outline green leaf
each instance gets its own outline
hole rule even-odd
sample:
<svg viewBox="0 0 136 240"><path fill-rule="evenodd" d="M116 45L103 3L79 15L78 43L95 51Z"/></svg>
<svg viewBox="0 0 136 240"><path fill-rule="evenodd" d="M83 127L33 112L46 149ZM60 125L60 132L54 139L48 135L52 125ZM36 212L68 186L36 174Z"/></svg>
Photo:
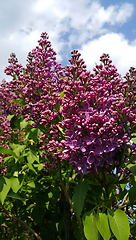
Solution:
<svg viewBox="0 0 136 240"><path fill-rule="evenodd" d="M33 188L37 187L35 186L35 182L33 181L27 184L27 185L32 188Z"/></svg>
<svg viewBox="0 0 136 240"><path fill-rule="evenodd" d="M96 224L97 228L102 236L104 240L109 240L109 239L111 235L110 229L109 227L108 218L106 214L104 213L99 213L96 217Z"/></svg>
<svg viewBox="0 0 136 240"><path fill-rule="evenodd" d="M130 168L135 176L136 176L136 163L135 165L133 164L134 165L130 167ZM135 155L135 159L136 161L136 157Z"/></svg>
<svg viewBox="0 0 136 240"><path fill-rule="evenodd" d="M12 156L9 156L4 158L4 162L6 162L13 158Z"/></svg>
<svg viewBox="0 0 136 240"><path fill-rule="evenodd" d="M36 175L37 173L32 164L28 163L27 165L30 170L32 170Z"/></svg>
<svg viewBox="0 0 136 240"><path fill-rule="evenodd" d="M0 147L0 153L4 153L12 156L18 159L17 155L11 150L3 147Z"/></svg>
<svg viewBox="0 0 136 240"><path fill-rule="evenodd" d="M49 198L52 198L53 197L53 193L51 192L49 192L48 195Z"/></svg>
<svg viewBox="0 0 136 240"><path fill-rule="evenodd" d="M35 160L35 159L32 153L29 151L27 155L27 157L28 163L32 164Z"/></svg>
<svg viewBox="0 0 136 240"><path fill-rule="evenodd" d="M22 156L22 153L26 147L26 145L20 145L16 144L19 146L17 147L13 150L15 154L19 157L21 154Z"/></svg>
<svg viewBox="0 0 136 240"><path fill-rule="evenodd" d="M8 115L7 117L9 121L15 116L13 115Z"/></svg>
<svg viewBox="0 0 136 240"><path fill-rule="evenodd" d="M136 144L136 137L135 137L131 139L132 142Z"/></svg>
<svg viewBox="0 0 136 240"><path fill-rule="evenodd" d="M64 94L63 90L60 94L60 97L63 98L65 94Z"/></svg>
<svg viewBox="0 0 136 240"><path fill-rule="evenodd" d="M39 163L41 164L33 164L34 167L37 168L38 171L41 171L43 168L43 163Z"/></svg>
<svg viewBox="0 0 136 240"><path fill-rule="evenodd" d="M122 190L123 192L126 186L126 183L124 184L120 184L120 186Z"/></svg>
<svg viewBox="0 0 136 240"><path fill-rule="evenodd" d="M129 221L127 215L122 210L118 209L116 210L108 210L108 216L111 229L113 233L117 239L118 240L128 240L129 238L130 230Z"/></svg>
<svg viewBox="0 0 136 240"><path fill-rule="evenodd" d="M38 157L37 153L35 149L31 149L30 147L30 151L31 153L34 157L39 159L39 155Z"/></svg>
<svg viewBox="0 0 136 240"><path fill-rule="evenodd" d="M18 177L11 177L10 179L11 183L11 187L13 191L13 192L17 193L18 191L21 187L23 183L23 176L22 175L17 178Z"/></svg>
<svg viewBox="0 0 136 240"><path fill-rule="evenodd" d="M91 212L93 211L88 211L90 212L85 213L83 217L83 221L84 231L85 236L87 239L88 240L98 240L100 239L100 235L97 228L96 224L96 220L95 215Z"/></svg>
<svg viewBox="0 0 136 240"><path fill-rule="evenodd" d="M20 130L24 129L28 124L28 123L25 118L24 120L20 122Z"/></svg>
<svg viewBox="0 0 136 240"><path fill-rule="evenodd" d="M34 204L30 204L26 209L27 211L34 208L35 206L35 202Z"/></svg>
<svg viewBox="0 0 136 240"><path fill-rule="evenodd" d="M37 143L37 139L39 135L39 129L35 128L31 130L29 136L29 138L33 139L35 143L36 141Z"/></svg>
<svg viewBox="0 0 136 240"><path fill-rule="evenodd" d="M43 208L42 208L38 206L36 206L33 210L31 214L32 217L34 221L37 225L41 226L43 221L44 215L44 213Z"/></svg>
<svg viewBox="0 0 136 240"><path fill-rule="evenodd" d="M130 205L133 206L134 202L136 199L136 183L134 183L132 188L130 188L129 193L129 195Z"/></svg>
<svg viewBox="0 0 136 240"><path fill-rule="evenodd" d="M23 202L25 202L25 199L21 197L16 193L13 192L7 195L7 197L8 197L20 200Z"/></svg>
<svg viewBox="0 0 136 240"><path fill-rule="evenodd" d="M62 128L58 125L56 125L61 133L64 135L65 135L64 130L63 132L63 128Z"/></svg>
<svg viewBox="0 0 136 240"><path fill-rule="evenodd" d="M59 74L60 78L64 81L69 81L67 79Z"/></svg>
<svg viewBox="0 0 136 240"><path fill-rule="evenodd" d="M86 194L90 187L89 186L89 182L87 179L77 185L75 189L75 192L72 198L72 206L77 215L80 216L81 213L83 208L85 197Z"/></svg>
<svg viewBox="0 0 136 240"><path fill-rule="evenodd" d="M27 157L28 163L32 164L35 160L36 161L39 163L39 156L34 153L36 152L34 152L30 149L31 150L27 153Z"/></svg>
<svg viewBox="0 0 136 240"><path fill-rule="evenodd" d="M18 103L18 105L23 106L27 105L23 99L15 99L17 100L12 100L13 103Z"/></svg>
<svg viewBox="0 0 136 240"><path fill-rule="evenodd" d="M11 184L10 180L8 178L2 177L0 179L0 200L2 204L3 204L6 197L9 191Z"/></svg>

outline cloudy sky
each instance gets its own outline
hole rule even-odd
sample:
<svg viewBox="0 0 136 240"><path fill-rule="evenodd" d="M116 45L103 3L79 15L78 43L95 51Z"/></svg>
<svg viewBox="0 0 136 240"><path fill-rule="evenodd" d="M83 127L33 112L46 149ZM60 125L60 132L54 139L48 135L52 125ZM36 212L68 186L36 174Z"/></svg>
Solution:
<svg viewBox="0 0 136 240"><path fill-rule="evenodd" d="M81 52L82 56L91 72L96 63L99 63L100 56L104 53L108 53L118 69L119 73L124 76L131 66L136 67L136 0L128 0L124 1L116 0L41 0L0 0L0 81L3 79L9 80L10 78L4 74L4 69L8 64L8 59L11 52L16 53L17 57L22 65L25 66L28 52L38 45L37 41L40 37L41 33L46 31L49 35L49 38L52 43L52 46L57 53L57 60L62 63L63 66L68 63L71 50L77 49Z"/></svg>

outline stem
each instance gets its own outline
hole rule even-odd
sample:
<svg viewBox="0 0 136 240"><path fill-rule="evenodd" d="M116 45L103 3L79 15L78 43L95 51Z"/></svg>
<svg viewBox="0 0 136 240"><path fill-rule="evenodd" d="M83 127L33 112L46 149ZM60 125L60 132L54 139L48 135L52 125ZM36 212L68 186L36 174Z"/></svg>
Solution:
<svg viewBox="0 0 136 240"><path fill-rule="evenodd" d="M62 179L61 168L61 163L59 159L57 159L58 163L58 166L59 178L62 191L61 196L63 207L64 214L65 224L64 223L65 229L65 240L71 240L75 239L74 236L72 229L71 214L71 210L70 212L71 206L71 200L67 192L66 191L66 187L65 189L64 183Z"/></svg>
<svg viewBox="0 0 136 240"><path fill-rule="evenodd" d="M84 234L83 226L81 221L80 216L77 215L76 212L74 212L79 226L81 232L82 240L86 240L86 238ZM83 180L83 176L81 176L80 181L81 184ZM73 210L73 209L72 208L72 210Z"/></svg>
<svg viewBox="0 0 136 240"><path fill-rule="evenodd" d="M19 222L23 225L24 225L25 228L35 236L38 240L42 240L40 236L32 229L24 222L19 218L16 217L11 215L12 214L8 214L9 217L17 221L18 222Z"/></svg>
<svg viewBox="0 0 136 240"><path fill-rule="evenodd" d="M106 203L109 198L108 186L107 186L104 172L102 172L102 175L103 179L102 184L105 190L105 197Z"/></svg>
<svg viewBox="0 0 136 240"><path fill-rule="evenodd" d="M82 240L86 240L86 237L85 237L82 223L80 217L79 218L75 212L76 216L77 219L78 223L78 224L80 228L82 239Z"/></svg>
<svg viewBox="0 0 136 240"><path fill-rule="evenodd" d="M65 230L65 240L69 240L73 239L71 235L72 235L71 230L71 215L69 202L67 201L62 191L62 195L61 198L62 196L62 201L64 214L65 224L64 222Z"/></svg>
<svg viewBox="0 0 136 240"><path fill-rule="evenodd" d="M65 196L66 198L66 189L63 182L62 178L61 169L61 163L59 159L57 159L58 164L59 178L61 186L61 188L63 192L63 193Z"/></svg>

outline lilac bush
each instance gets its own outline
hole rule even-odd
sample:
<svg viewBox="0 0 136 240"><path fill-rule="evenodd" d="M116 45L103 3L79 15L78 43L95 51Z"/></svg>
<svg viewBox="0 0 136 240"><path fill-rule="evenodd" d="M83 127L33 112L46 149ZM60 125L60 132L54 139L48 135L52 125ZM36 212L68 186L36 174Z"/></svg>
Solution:
<svg viewBox="0 0 136 240"><path fill-rule="evenodd" d="M28 54L26 67L24 68L18 61L14 53L10 54L9 63L4 72L12 77L11 82L3 82L0 87L0 149L1 175L7 176L1 179L8 182L11 175L11 189L18 180L20 185L19 173L25 180L26 194L29 199L26 199L27 206L26 208L30 215L29 220L34 216L33 221L37 222L37 217L36 212L41 208L41 197L40 200L40 207L38 201L35 197L38 191L40 195L45 194L44 204L45 217L43 226L44 232L47 224L47 230L51 222L50 218L46 221L47 218L57 211L56 223L58 223L58 229L54 239L69 239L86 239L91 228L87 229L89 218L89 224L92 224L92 219L96 219L97 226L96 230L105 239L105 231L107 235L106 239L110 239L110 235L109 225L116 238L120 240L120 236L110 222L110 218L118 224L117 228L121 228L120 222L116 221L120 215L125 222L127 231L125 236L129 236L130 230L127 216L131 218L132 209L126 208L128 194L130 199L129 208L135 200L133 193L135 189L135 169L136 143L135 139L136 135L136 70L131 67L128 73L122 79L108 54L103 54L100 58L101 63L96 65L92 72L88 71L84 61L77 50L73 50L71 53L70 65L63 67L56 60L56 52L52 49L47 33L42 33L39 41L39 45ZM107 222L107 229L103 232L98 219L100 214ZM127 184L131 187L127 195L120 183ZM65 225L64 230L60 231L62 219L64 219ZM4 153L5 149L12 150L8 152L10 156L10 162L6 157L9 155ZM79 229L82 237L74 237ZM20 188L24 197L24 190L21 184ZM19 199L13 191L13 197ZM49 205L55 200L53 207ZM96 240L91 232L92 239ZM33 184L29 181L33 178ZM30 186L35 189L30 190ZM40 231L36 226L36 231ZM19 150L15 149L19 146ZM7 195L9 190L2 190L7 191Z"/></svg>
<svg viewBox="0 0 136 240"><path fill-rule="evenodd" d="M117 169L116 176L118 173L118 167L122 167L124 162L129 160L129 156L134 155L136 149L135 144L129 144L136 127L136 110L135 97L136 72L134 68L130 68L130 73L126 73L125 80L120 77L108 54L103 54L100 58L101 64L95 66L92 73L87 70L85 63L80 57L80 53L76 50L72 51L72 55L69 61L71 65L66 65L65 70L61 65L56 62L56 54L52 48L47 33L42 33L39 41L39 46L32 50L28 55L26 69L19 64L15 54L12 53L9 60L10 65L5 69L5 73L12 76L13 80L7 84L8 91L12 90L12 97L8 96L10 103L8 107L9 112L15 111L17 115L23 115L27 120L34 120L33 127L37 127L43 130L45 134L41 134L41 141L42 145L39 149L45 149L41 155L54 151L54 156L58 156L61 161L68 160L73 168L81 175L91 172L97 176L99 169L109 172L116 167ZM61 135L56 124L60 127L65 130L65 140ZM21 106L16 100L21 99L23 104ZM128 148L130 148L130 152L128 157Z"/></svg>

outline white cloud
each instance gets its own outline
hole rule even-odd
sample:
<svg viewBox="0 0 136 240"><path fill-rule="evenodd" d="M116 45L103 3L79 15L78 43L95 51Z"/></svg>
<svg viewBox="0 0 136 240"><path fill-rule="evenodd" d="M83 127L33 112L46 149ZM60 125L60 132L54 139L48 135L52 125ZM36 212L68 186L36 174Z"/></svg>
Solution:
<svg viewBox="0 0 136 240"><path fill-rule="evenodd" d="M107 23L111 25L115 25L116 24L121 25L125 23L132 15L134 8L132 4L126 3L122 4L121 6L115 5L111 5L107 8L104 8L99 2L95 1L89 6L91 7L86 8L83 6L82 13L82 15L80 11L77 11L74 15L74 13L71 14L71 25L75 30L75 34L71 34L70 36L70 40L71 46L76 40L78 44L82 44L83 43L88 39L93 37L98 34L103 34L105 33L109 30L105 28L105 24Z"/></svg>
<svg viewBox="0 0 136 240"><path fill-rule="evenodd" d="M122 25L131 17L134 9L133 5L129 3L122 3L122 5L111 5L109 2L109 7L104 8L98 0L56 0L25 0L21 1L15 0L9 1L11 0L0 0L0 27L1 31L0 46L1 57L0 62L0 80L9 78L4 75L3 70L7 64L7 60L11 52L15 52L20 61L24 66L28 52L37 45L37 40L39 39L41 32L48 32L53 48L58 54L57 60L61 62L65 54L73 49L73 45L79 48L83 44L89 42L97 35L101 36L105 34L108 34L109 30L108 26L113 25Z"/></svg>
<svg viewBox="0 0 136 240"><path fill-rule="evenodd" d="M132 12L133 14L134 9L132 5L128 3L124 3L126 4L122 4L122 6L121 6L115 19L117 20L115 21L121 24L125 23L128 19L130 16L131 18Z"/></svg>
<svg viewBox="0 0 136 240"><path fill-rule="evenodd" d="M99 14L95 15L94 19L95 23L97 21L102 23L101 24L107 23L106 22L111 24L112 25L118 24L121 25L125 23L131 17L134 10L133 5L128 3L125 3L120 6L118 5L111 5L106 9L103 8L105 7L102 7L98 9L98 13ZM101 18L101 21L100 20Z"/></svg>
<svg viewBox="0 0 136 240"><path fill-rule="evenodd" d="M98 38L88 42L88 43L83 45L80 51L82 58L84 59L88 69L92 71L92 70L95 65L95 63L99 63L100 56L104 53L108 53L109 54L111 59L121 75L124 76L131 66L136 67L136 40L132 43L134 44L129 43L127 39L123 36L123 34L112 33L108 33Z"/></svg>

